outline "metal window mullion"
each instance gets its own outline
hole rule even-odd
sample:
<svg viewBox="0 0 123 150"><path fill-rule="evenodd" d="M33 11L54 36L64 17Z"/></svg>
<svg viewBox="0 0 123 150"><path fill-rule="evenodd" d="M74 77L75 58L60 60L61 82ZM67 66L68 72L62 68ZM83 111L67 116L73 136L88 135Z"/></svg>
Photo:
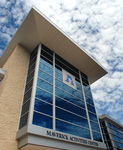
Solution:
<svg viewBox="0 0 123 150"><path fill-rule="evenodd" d="M53 129L55 132L55 123L56 125L55 121L56 123L55 116L55 53L53 53Z"/></svg>
<svg viewBox="0 0 123 150"><path fill-rule="evenodd" d="M93 99L92 90L91 92L90 82L88 78L89 88L90 86L90 92L92 96L92 98L91 98L93 102L94 106L93 106L95 109L96 114L95 115L97 116L97 111L95 105L95 101ZM100 124L98 116L97 118L98 123L100 131L100 133L102 138L103 144L104 142L104 141L102 133Z"/></svg>
<svg viewBox="0 0 123 150"><path fill-rule="evenodd" d="M110 140L112 144L113 147L115 147L115 144L114 144L112 136L109 129L107 121L106 120L104 121L105 123L108 134L110 138Z"/></svg>
<svg viewBox="0 0 123 150"><path fill-rule="evenodd" d="M33 114L34 104L35 100L35 96L37 81L38 74L39 64L40 58L41 48L41 44L39 44L38 49L36 62L34 75L32 89L31 97L29 110L28 123L28 124L32 124Z"/></svg>
<svg viewBox="0 0 123 150"><path fill-rule="evenodd" d="M91 138L93 141L92 129L91 128L89 116L86 102L84 91L84 87L83 87L81 75L80 70L79 71L80 81L81 83L83 96L84 100L85 106L87 117L89 128Z"/></svg>

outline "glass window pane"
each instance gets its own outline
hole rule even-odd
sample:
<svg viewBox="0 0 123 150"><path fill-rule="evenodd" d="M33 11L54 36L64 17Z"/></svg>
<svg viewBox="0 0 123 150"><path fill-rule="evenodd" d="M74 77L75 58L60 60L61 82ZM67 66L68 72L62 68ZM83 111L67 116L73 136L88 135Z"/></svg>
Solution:
<svg viewBox="0 0 123 150"><path fill-rule="evenodd" d="M60 81L56 79L55 82L56 86L71 94L81 99L83 99L83 97L82 93L81 93L67 85Z"/></svg>
<svg viewBox="0 0 123 150"><path fill-rule="evenodd" d="M92 106L88 104L87 105L88 110L96 114L95 108Z"/></svg>
<svg viewBox="0 0 123 150"><path fill-rule="evenodd" d="M60 67L56 65L55 64L55 69L58 73L62 74L62 70L61 67Z"/></svg>
<svg viewBox="0 0 123 150"><path fill-rule="evenodd" d="M58 108L56 108L56 117L60 119L64 120L68 122L73 123L77 125L78 125L88 128L88 123L87 119L82 118L73 114Z"/></svg>
<svg viewBox="0 0 123 150"><path fill-rule="evenodd" d="M87 81L88 79L87 75L85 75L85 74L81 72L82 77L84 77Z"/></svg>
<svg viewBox="0 0 123 150"><path fill-rule="evenodd" d="M55 94L60 97L69 101L81 107L85 108L84 102L81 100L80 100L73 96L57 88L55 88Z"/></svg>
<svg viewBox="0 0 123 150"><path fill-rule="evenodd" d="M53 83L53 77L44 72L40 70L38 72L38 76L43 79L50 83Z"/></svg>
<svg viewBox="0 0 123 150"><path fill-rule="evenodd" d="M41 55L48 59L48 60L53 61L53 55L50 54L46 51L42 49L41 51Z"/></svg>
<svg viewBox="0 0 123 150"><path fill-rule="evenodd" d="M58 72L55 72L55 77L60 80L62 81L63 80L62 76L63 75L58 73Z"/></svg>
<svg viewBox="0 0 123 150"><path fill-rule="evenodd" d="M84 89L90 91L90 86L89 85L83 84Z"/></svg>
<svg viewBox="0 0 123 150"><path fill-rule="evenodd" d="M22 107L22 110L21 115L26 114L24 113L28 112L30 104L30 100L29 100L25 103L24 104Z"/></svg>
<svg viewBox="0 0 123 150"><path fill-rule="evenodd" d="M81 83L80 82L76 77L75 81L76 79L76 84L80 86L81 88Z"/></svg>
<svg viewBox="0 0 123 150"><path fill-rule="evenodd" d="M52 75L53 75L53 70L47 66L40 62L39 64L39 68L44 71Z"/></svg>
<svg viewBox="0 0 123 150"><path fill-rule="evenodd" d="M96 132L92 131L93 137L94 140L102 142L102 139L101 134Z"/></svg>
<svg viewBox="0 0 123 150"><path fill-rule="evenodd" d="M62 121L58 120L56 120L56 130L62 132L70 134L77 136L80 136L81 137L90 139L90 134L89 130L76 126Z"/></svg>
<svg viewBox="0 0 123 150"><path fill-rule="evenodd" d="M81 116L86 116L86 111L85 110L70 103L64 100L57 97L56 98L56 106L58 106L65 109L80 115Z"/></svg>
<svg viewBox="0 0 123 150"><path fill-rule="evenodd" d="M36 96L35 94L36 98L38 98L47 102L51 103L52 105L53 101L53 95L38 88L36 88Z"/></svg>
<svg viewBox="0 0 123 150"><path fill-rule="evenodd" d="M86 96L85 95L86 101L86 102L92 104L90 105L94 105L93 100L90 98Z"/></svg>
<svg viewBox="0 0 123 150"><path fill-rule="evenodd" d="M84 90L85 95L91 98L92 98L92 94L86 90Z"/></svg>
<svg viewBox="0 0 123 150"><path fill-rule="evenodd" d="M97 122L98 122L97 117L96 115L89 112L89 116L90 120Z"/></svg>
<svg viewBox="0 0 123 150"><path fill-rule="evenodd" d="M23 127L27 124L28 117L28 113L25 114L25 115L21 117L20 122L19 129Z"/></svg>
<svg viewBox="0 0 123 150"><path fill-rule="evenodd" d="M51 129L53 128L53 119L52 118L38 113L34 112L33 117L33 124L36 125L40 126Z"/></svg>
<svg viewBox="0 0 123 150"><path fill-rule="evenodd" d="M55 54L55 58L60 61L62 62L67 66L73 70L78 73L78 69L76 68L68 62L61 57L59 55Z"/></svg>
<svg viewBox="0 0 123 150"><path fill-rule="evenodd" d="M78 72L76 72L74 71L65 64L62 62L56 59L55 58L55 63L59 66L73 75L79 79L79 75Z"/></svg>
<svg viewBox="0 0 123 150"><path fill-rule="evenodd" d="M47 114L52 116L52 105L49 104L39 100L35 99L35 101L34 110Z"/></svg>
<svg viewBox="0 0 123 150"><path fill-rule="evenodd" d="M53 86L50 84L38 78L37 82L37 86L47 91L52 93L53 91Z"/></svg>
<svg viewBox="0 0 123 150"><path fill-rule="evenodd" d="M42 56L40 56L40 62L41 62L52 68L53 68L53 62L46 57Z"/></svg>
<svg viewBox="0 0 123 150"><path fill-rule="evenodd" d="M24 99L23 103L25 103L28 99L29 101L30 96L31 98L32 89L31 89L24 95Z"/></svg>
<svg viewBox="0 0 123 150"><path fill-rule="evenodd" d="M91 129L96 131L100 132L99 125L98 124L91 121L90 120L91 128Z"/></svg>
<svg viewBox="0 0 123 150"><path fill-rule="evenodd" d="M53 55L53 51L49 49L49 48L42 44L42 49L43 49L50 54Z"/></svg>

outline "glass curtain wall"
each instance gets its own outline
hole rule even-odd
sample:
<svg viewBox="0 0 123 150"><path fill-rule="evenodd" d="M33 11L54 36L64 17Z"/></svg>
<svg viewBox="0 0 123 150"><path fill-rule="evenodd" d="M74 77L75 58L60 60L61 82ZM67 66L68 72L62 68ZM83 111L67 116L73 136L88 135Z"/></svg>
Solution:
<svg viewBox="0 0 123 150"><path fill-rule="evenodd" d="M32 124L46 128L53 129L62 132L77 136L102 142L102 139L99 126L97 117L89 83L87 76L62 58L51 50L46 47L47 46L42 45L41 49L40 60L38 70L38 72L36 90L34 104ZM64 70L71 74L75 79L76 89L73 88L63 82L63 70Z"/></svg>
<svg viewBox="0 0 123 150"><path fill-rule="evenodd" d="M101 122L101 126L104 138L104 140L106 144L108 150L117 150L115 149L119 150L122 150L123 148L123 131L117 127L110 123L106 121L107 122L102 121L104 122Z"/></svg>

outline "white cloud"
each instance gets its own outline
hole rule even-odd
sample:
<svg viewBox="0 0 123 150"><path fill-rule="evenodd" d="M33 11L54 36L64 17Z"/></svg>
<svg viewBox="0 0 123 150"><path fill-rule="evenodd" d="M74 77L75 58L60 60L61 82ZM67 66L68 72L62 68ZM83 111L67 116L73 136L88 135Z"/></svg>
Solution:
<svg viewBox="0 0 123 150"><path fill-rule="evenodd" d="M108 70L109 74L99 80L92 85L93 96L97 106L98 114L106 113L113 117L118 118L121 123L122 121L123 111L122 107L123 101L123 41L122 43L123 35L123 1L121 0L88 0L84 1L80 0L36 0L25 1L23 0L19 0L14 3L14 1L8 2L6 0L2 0L0 3L1 6L0 11L1 16L0 23L0 39L2 36L4 40L8 42L13 34L17 28L21 23L25 16L33 5L36 7L48 17L70 36L78 43L83 46L86 51L100 63ZM118 114L120 110L120 115ZM13 23L10 22L13 20ZM7 23L11 23L8 25Z"/></svg>

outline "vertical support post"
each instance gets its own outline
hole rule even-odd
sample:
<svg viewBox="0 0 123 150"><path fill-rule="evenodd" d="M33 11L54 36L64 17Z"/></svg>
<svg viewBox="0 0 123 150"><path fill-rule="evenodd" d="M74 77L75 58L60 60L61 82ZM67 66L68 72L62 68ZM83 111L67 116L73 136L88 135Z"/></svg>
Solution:
<svg viewBox="0 0 123 150"><path fill-rule="evenodd" d="M91 138L93 141L93 137L91 128L89 116L88 112L87 105L85 97L83 85L82 80L81 74L79 69L80 82L81 82L82 91L84 100L85 106L87 117L89 128Z"/></svg>
<svg viewBox="0 0 123 150"><path fill-rule="evenodd" d="M37 82L38 73L39 65L41 50L41 42L38 47L37 56L35 68L34 76L32 89L31 98L29 112L28 120L28 124L32 124L33 114L34 105L35 97L36 88Z"/></svg>
<svg viewBox="0 0 123 150"><path fill-rule="evenodd" d="M53 53L53 129L55 132L55 53Z"/></svg>

